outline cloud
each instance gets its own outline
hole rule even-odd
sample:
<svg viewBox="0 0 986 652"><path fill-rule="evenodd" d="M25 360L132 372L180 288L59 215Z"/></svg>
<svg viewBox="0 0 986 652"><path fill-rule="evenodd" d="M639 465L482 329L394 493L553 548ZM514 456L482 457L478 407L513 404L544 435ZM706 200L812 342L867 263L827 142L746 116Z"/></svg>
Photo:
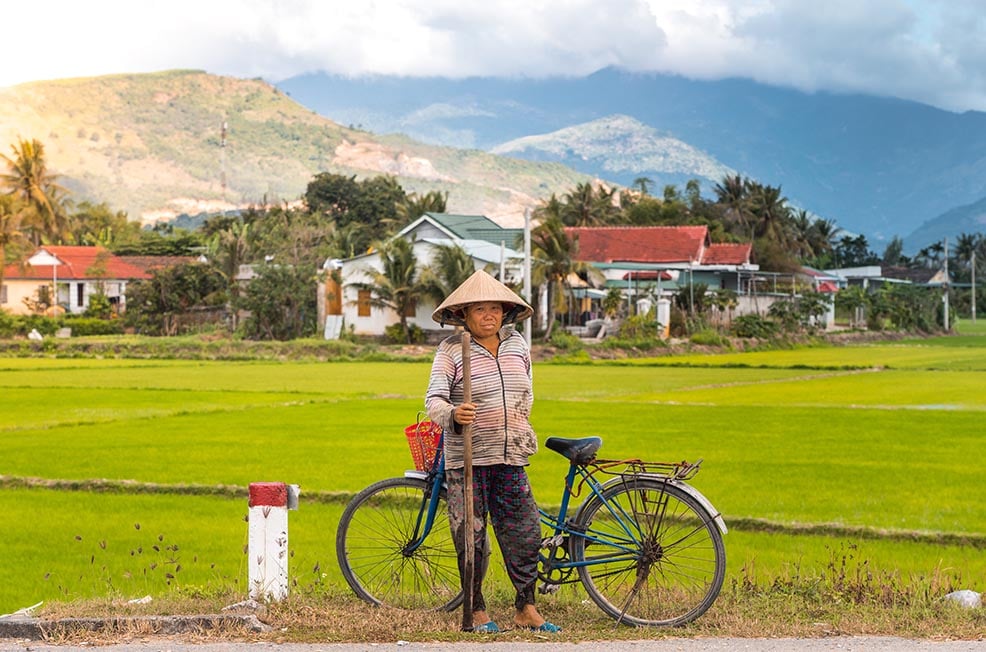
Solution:
<svg viewBox="0 0 986 652"><path fill-rule="evenodd" d="M354 76L368 74L463 77L474 76L538 77L586 75L607 65L708 79L736 76L808 91L824 90L897 96L955 110L986 109L986 26L980 0L830 0L818 3L790 0L458 0L153 0L88 0L46 0L43 19L32 3L11 3L5 11L5 46L7 53L30 52L30 56L8 56L0 76L0 85L43 79L189 68L242 77L261 77L274 81L313 71Z"/></svg>

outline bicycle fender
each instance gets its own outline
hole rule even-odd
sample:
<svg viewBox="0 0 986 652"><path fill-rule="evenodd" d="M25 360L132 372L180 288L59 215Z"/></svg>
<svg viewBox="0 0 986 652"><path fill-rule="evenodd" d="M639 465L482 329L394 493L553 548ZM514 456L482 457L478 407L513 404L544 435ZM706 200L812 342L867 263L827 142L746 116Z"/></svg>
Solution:
<svg viewBox="0 0 986 652"><path fill-rule="evenodd" d="M722 534L726 534L728 530L721 514L704 495L691 485L678 481L670 481L669 483L684 491L697 501L713 518L718 528Z"/></svg>
<svg viewBox="0 0 986 652"><path fill-rule="evenodd" d="M643 478L661 483L673 485L686 493L696 501L707 513L711 517L722 534L729 532L721 514L704 495L694 487L682 481L659 476L650 476L642 474L636 477ZM614 485L623 483L624 479L616 478L603 484L602 489L605 490Z"/></svg>
<svg viewBox="0 0 986 652"><path fill-rule="evenodd" d="M409 478L416 479L424 481L428 481L428 473L424 471L410 470L405 470L404 475L405 478ZM447 482L443 482L442 487L447 489Z"/></svg>

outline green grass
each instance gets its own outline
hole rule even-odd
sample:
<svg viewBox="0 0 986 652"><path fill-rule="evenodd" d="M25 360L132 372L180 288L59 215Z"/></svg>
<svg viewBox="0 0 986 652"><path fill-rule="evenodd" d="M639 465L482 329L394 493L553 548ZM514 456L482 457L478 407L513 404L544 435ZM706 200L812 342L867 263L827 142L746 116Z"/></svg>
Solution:
<svg viewBox="0 0 986 652"><path fill-rule="evenodd" d="M325 582L338 589L342 584L334 558L334 531L343 502L317 502L314 497L351 493L376 480L402 473L411 463L401 432L421 408L428 363L209 362L39 359L0 359L0 472L8 479L0 488L0 505L8 524L0 544L0 614L37 602L100 595L128 597L245 583L246 501L241 495L195 495L196 487L244 487L254 481L282 481L302 485L302 507L290 515L292 577L301 584ZM874 567L914 580L941 572L959 581L986 576L986 507L981 500L981 419L986 399L980 395L986 338L965 336L866 346L665 358L627 364L536 364L534 425L542 442L547 436L603 435L602 457L639 457L652 460L705 459L703 470L692 482L737 526L726 537L730 578L755 570L758 578L825 566L834 551L848 545ZM25 487L12 478L155 482L177 493L123 493ZM565 461L544 449L531 461L530 474L540 503L558 505ZM152 559L147 547L176 545L167 559ZM173 561L182 565L174 579L160 574Z"/></svg>

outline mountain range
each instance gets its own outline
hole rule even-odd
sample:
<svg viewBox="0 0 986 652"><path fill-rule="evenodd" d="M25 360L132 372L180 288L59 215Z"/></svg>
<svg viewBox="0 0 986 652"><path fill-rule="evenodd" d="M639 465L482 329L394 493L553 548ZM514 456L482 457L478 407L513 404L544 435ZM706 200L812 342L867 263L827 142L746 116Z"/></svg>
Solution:
<svg viewBox="0 0 986 652"><path fill-rule="evenodd" d="M740 79L700 81L680 77L605 69L587 77L543 79L450 79L393 77L348 78L314 73L284 80L277 87L324 116L377 133L401 132L419 141L507 154L533 160L558 162L582 172L626 186L645 176L661 186L698 177L707 196L726 170L770 185L778 186L793 205L835 222L849 233L863 233L875 244L900 235L911 250L981 223L983 214L976 203L986 198L986 112L953 113L914 102L863 95L799 92Z"/></svg>
<svg viewBox="0 0 986 652"><path fill-rule="evenodd" d="M381 135L343 126L303 106L267 82L218 76L196 71L169 71L160 73L82 78L24 84L0 90L0 146L9 157L18 139L36 139L43 143L49 170L59 175L58 182L71 191L71 200L102 202L146 223L213 214L250 205L297 202L316 173L327 172L363 178L386 174L395 176L407 192L447 191L449 210L469 214L484 214L508 226L521 226L525 208L532 208L552 193L562 193L593 178L557 163L527 161L483 152L417 142L403 135Z"/></svg>
<svg viewBox="0 0 986 652"><path fill-rule="evenodd" d="M314 73L273 84L185 70L36 82L0 90L0 149L25 137L44 142L50 167L77 200L102 201L146 222L233 209L253 203L296 202L315 173L326 171L358 177L393 174L408 192L447 191L450 212L484 214L506 226L519 226L524 210L593 178L625 186L647 177L656 195L666 185L697 179L707 197L726 174L737 174L780 188L790 203L853 233L865 233L874 249L894 235L903 236L907 252L962 232L980 232L986 218L986 113L953 113L912 102L868 96L797 92L738 79L706 81L605 69L587 77L536 79L362 77L344 78Z"/></svg>

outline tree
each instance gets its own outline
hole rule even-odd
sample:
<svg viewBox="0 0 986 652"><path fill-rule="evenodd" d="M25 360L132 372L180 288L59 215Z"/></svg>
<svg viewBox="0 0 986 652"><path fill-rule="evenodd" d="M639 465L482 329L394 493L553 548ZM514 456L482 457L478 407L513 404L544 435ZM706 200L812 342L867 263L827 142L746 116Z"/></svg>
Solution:
<svg viewBox="0 0 986 652"><path fill-rule="evenodd" d="M654 182L648 177L638 177L633 180L631 187L636 189L644 196L648 196L650 189Z"/></svg>
<svg viewBox="0 0 986 652"><path fill-rule="evenodd" d="M29 141L21 139L17 145L11 145L13 158L0 154L1 158L8 164L9 172L0 176L0 184L6 186L9 193L23 200L32 210L26 221L31 233L32 240L36 245L45 240L52 243L60 242L65 225L65 217L63 203L67 190L56 183L57 175L49 172L42 142L35 139Z"/></svg>
<svg viewBox="0 0 986 652"><path fill-rule="evenodd" d="M0 195L0 287L2 289L8 249L23 241L23 234L21 230L21 222L23 218L24 205L21 201L10 195Z"/></svg>
<svg viewBox="0 0 986 652"><path fill-rule="evenodd" d="M956 281L962 281L967 282L971 277L971 268L973 259L976 257L976 253L982 249L983 239L983 235L978 233L974 234L961 233L957 238L952 254L952 266L948 269Z"/></svg>
<svg viewBox="0 0 986 652"><path fill-rule="evenodd" d="M589 182L577 184L576 188L563 196L560 208L560 216L565 226L598 226L611 223L619 211L614 202L615 189L608 189L602 186L596 188Z"/></svg>
<svg viewBox="0 0 986 652"><path fill-rule="evenodd" d="M901 236L895 235L887 245L881 260L882 264L888 266L898 266L906 262L906 259L903 255L903 242Z"/></svg>
<svg viewBox="0 0 986 652"><path fill-rule="evenodd" d="M140 241L141 229L138 223L130 221L124 211L113 212L106 203L95 204L83 200L67 218L64 236L67 241L80 246L102 246L111 250L118 246L130 246Z"/></svg>
<svg viewBox="0 0 986 652"><path fill-rule="evenodd" d="M578 245L577 241L569 238L561 219L549 218L531 231L532 279L536 284L547 284L548 293L547 302L548 325L544 338L550 340L557 312L567 308L569 289L568 278L573 274L589 274L591 270L588 264L577 260Z"/></svg>
<svg viewBox="0 0 986 652"><path fill-rule="evenodd" d="M306 266L276 265L262 265L237 302L237 308L247 312L248 316L243 324L244 335L250 339L278 340L283 341L311 335L316 331L317 311L317 298L314 269Z"/></svg>
<svg viewBox="0 0 986 652"><path fill-rule="evenodd" d="M881 262L879 256L870 250L865 235L860 234L854 237L847 235L842 237L837 244L834 251L837 263L841 267L857 267L873 265L877 265Z"/></svg>
<svg viewBox="0 0 986 652"><path fill-rule="evenodd" d="M422 271L421 280L426 289L425 294L438 304L475 272L476 268L473 259L459 244L437 245L434 258L432 264Z"/></svg>
<svg viewBox="0 0 986 652"><path fill-rule="evenodd" d="M448 192L430 191L420 196L413 192L405 201L397 206L397 216L403 225L409 224L426 213L446 213L448 198Z"/></svg>
<svg viewBox="0 0 986 652"><path fill-rule="evenodd" d="M240 265L247 262L249 251L249 224L239 221L233 221L229 227L215 234L209 244L209 257L213 265L226 281L227 293L227 306L233 316L233 327L236 328L235 308L239 294L239 283L236 277L239 272Z"/></svg>
<svg viewBox="0 0 986 652"><path fill-rule="evenodd" d="M124 315L124 322L141 333L151 335L177 335L184 331L189 322L194 321L193 315L205 312L210 308L223 305L225 298L225 279L214 267L200 263L186 263L153 271L150 279L133 282L127 285L127 309Z"/></svg>
<svg viewBox="0 0 986 652"><path fill-rule="evenodd" d="M363 271L371 278L370 282L357 282L350 284L354 288L371 292L370 306L392 310L398 315L402 332L407 343L411 343L411 335L407 320L408 315L413 313L418 297L427 292L427 286L419 277L416 257L413 251L413 245L409 240L402 238L395 238L379 248L383 270L379 271L371 268Z"/></svg>
<svg viewBox="0 0 986 652"><path fill-rule="evenodd" d="M327 173L320 173L309 183L305 195L305 202L310 213L331 222L337 230L345 230L347 241L354 252L366 252L373 242L383 240L390 235L401 222L399 207L407 203L407 195L393 176L379 176L359 181L353 176L349 177ZM433 196L429 201L437 202L438 198Z"/></svg>
<svg viewBox="0 0 986 652"><path fill-rule="evenodd" d="M750 212L749 182L738 175L724 177L720 183L716 184L713 190L717 198L717 203L723 206L727 224L734 232L745 236L747 240L753 240L752 223L752 216Z"/></svg>

